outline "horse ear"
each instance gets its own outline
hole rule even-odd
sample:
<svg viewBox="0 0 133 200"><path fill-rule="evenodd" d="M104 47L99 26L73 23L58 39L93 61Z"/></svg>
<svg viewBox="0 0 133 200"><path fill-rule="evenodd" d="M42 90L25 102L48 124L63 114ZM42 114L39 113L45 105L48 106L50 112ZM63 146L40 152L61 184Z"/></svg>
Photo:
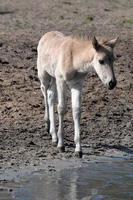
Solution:
<svg viewBox="0 0 133 200"><path fill-rule="evenodd" d="M95 49L98 50L99 48L99 44L95 36L94 36L92 40L92 44Z"/></svg>
<svg viewBox="0 0 133 200"><path fill-rule="evenodd" d="M109 41L107 41L106 40L105 45L112 47L110 48L114 48L119 38L119 37L116 38Z"/></svg>

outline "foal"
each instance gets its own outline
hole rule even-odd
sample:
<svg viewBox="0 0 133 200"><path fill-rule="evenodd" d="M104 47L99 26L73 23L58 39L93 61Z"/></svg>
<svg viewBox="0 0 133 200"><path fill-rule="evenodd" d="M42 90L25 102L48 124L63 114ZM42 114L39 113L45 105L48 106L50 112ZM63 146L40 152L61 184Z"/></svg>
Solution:
<svg viewBox="0 0 133 200"><path fill-rule="evenodd" d="M65 151L64 145L64 141L63 118L66 111L65 98L65 85L68 85L71 91L72 107L75 134L74 139L76 147L75 150L77 156L82 158L82 151L80 137L80 120L81 94L83 82L87 74L90 70L94 69L101 80L111 91L116 85L116 80L113 68L114 57L113 53L113 49L116 43L117 38L109 41L99 42L95 37L91 40L87 39L78 39L73 37L67 36L57 31L53 31L45 34L40 40L37 48L38 52L37 64L38 74L41 84L41 90L44 96L45 104L45 121L49 124L50 128L50 133L52 137L52 141L54 144L58 143L57 147L61 151ZM56 132L55 125L54 106L54 102L56 89L58 96L58 106L59 126L57 134Z"/></svg>

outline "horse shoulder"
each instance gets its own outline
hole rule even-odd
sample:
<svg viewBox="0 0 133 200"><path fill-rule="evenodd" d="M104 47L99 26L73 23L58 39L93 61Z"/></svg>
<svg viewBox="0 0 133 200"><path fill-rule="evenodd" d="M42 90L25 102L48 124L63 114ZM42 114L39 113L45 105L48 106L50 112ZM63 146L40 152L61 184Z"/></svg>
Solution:
<svg viewBox="0 0 133 200"><path fill-rule="evenodd" d="M62 78L66 81L70 81L69 80L73 79L74 75L75 77L76 71L73 65L73 42L71 38L67 39L66 40L62 45L60 50L60 54L58 60L57 74L59 72L60 75L64 77Z"/></svg>

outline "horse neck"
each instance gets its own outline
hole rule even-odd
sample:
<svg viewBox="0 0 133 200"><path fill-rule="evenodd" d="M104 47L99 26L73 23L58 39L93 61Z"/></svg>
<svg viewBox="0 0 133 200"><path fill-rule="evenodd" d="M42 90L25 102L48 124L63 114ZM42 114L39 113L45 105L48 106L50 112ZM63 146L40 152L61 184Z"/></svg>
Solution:
<svg viewBox="0 0 133 200"><path fill-rule="evenodd" d="M90 72L88 71L92 69L92 62L94 55L94 49L91 42L89 41L80 41L76 43L73 46L73 64L75 69L80 72L86 72L84 73Z"/></svg>

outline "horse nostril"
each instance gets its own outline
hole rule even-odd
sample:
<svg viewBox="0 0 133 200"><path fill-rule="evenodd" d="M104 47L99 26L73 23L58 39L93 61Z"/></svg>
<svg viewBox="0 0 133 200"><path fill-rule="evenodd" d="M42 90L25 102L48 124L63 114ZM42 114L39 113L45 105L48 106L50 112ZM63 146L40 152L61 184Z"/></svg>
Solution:
<svg viewBox="0 0 133 200"><path fill-rule="evenodd" d="M109 83L109 87L112 88L113 87L113 83L112 79Z"/></svg>
<svg viewBox="0 0 133 200"><path fill-rule="evenodd" d="M113 89L116 85L116 81L112 81L112 79L109 83L109 89Z"/></svg>

